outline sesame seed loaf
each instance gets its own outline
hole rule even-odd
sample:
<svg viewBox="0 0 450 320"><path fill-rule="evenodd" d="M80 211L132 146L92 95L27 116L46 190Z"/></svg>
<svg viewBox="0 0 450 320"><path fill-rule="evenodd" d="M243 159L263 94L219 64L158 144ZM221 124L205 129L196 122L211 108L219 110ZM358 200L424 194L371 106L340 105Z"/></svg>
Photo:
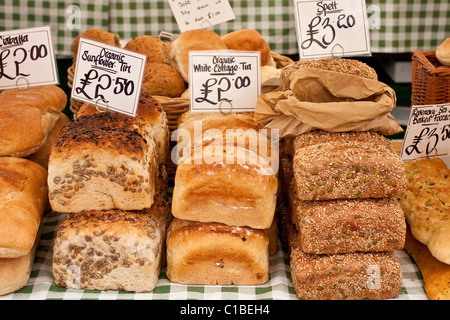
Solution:
<svg viewBox="0 0 450 320"><path fill-rule="evenodd" d="M319 200L365 198L399 197L404 193L406 181L403 164L399 156L387 148L384 149L369 143L342 141L331 139L327 142L310 145L296 149L293 158L293 166L295 186L299 199L304 200Z"/></svg>
<svg viewBox="0 0 450 320"><path fill-rule="evenodd" d="M330 58L326 59L301 60L282 68L280 76L280 91L290 90L290 83L291 81L290 76L296 71L301 68L315 68L335 72L339 72L358 76L370 79L377 80L378 77L374 69L364 63L354 59L342 58Z"/></svg>
<svg viewBox="0 0 450 320"><path fill-rule="evenodd" d="M167 276L172 282L185 284L224 285L230 284L241 285L257 285L266 282L269 278L269 238L265 230L259 230L246 227L238 227L217 223L203 223L178 219L174 218L167 232Z"/></svg>
<svg viewBox="0 0 450 320"><path fill-rule="evenodd" d="M337 300L390 299L396 297L402 289L402 273L399 261L394 252L362 252L327 255L308 254L302 251L298 239L297 230L293 224L289 224L286 228L288 234L290 267L292 283L298 299L309 300Z"/></svg>
<svg viewBox="0 0 450 320"><path fill-rule="evenodd" d="M105 211L89 211L67 214L59 228L54 243L52 265L55 284L60 287L93 290L119 290L139 292L148 292L153 290L157 283L160 273L165 225L160 219L160 215L150 215L143 211L103 210Z"/></svg>
<svg viewBox="0 0 450 320"><path fill-rule="evenodd" d="M299 242L303 252L313 254L329 254L359 252L370 252L391 251L403 249L405 240L406 226L404 215L398 200L394 198L364 199L342 199L322 201L299 201L295 191L291 188L290 197L291 217L293 223L299 232Z"/></svg>
<svg viewBox="0 0 450 320"><path fill-rule="evenodd" d="M139 122L138 118L123 120L121 115L117 113L103 113L81 117L69 123L62 129L61 134L57 142L52 148L49 159L48 179L50 204L53 210L59 212L79 212L85 210L106 210L110 209L139 210L152 207L155 191L155 181L158 167L156 149L154 140L146 135L146 124L144 120Z"/></svg>

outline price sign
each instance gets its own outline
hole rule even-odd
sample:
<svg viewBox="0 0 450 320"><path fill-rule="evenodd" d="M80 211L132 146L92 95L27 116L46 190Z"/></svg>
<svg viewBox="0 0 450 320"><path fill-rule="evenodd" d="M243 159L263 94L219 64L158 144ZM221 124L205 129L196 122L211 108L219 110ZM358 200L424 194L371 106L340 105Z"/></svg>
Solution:
<svg viewBox="0 0 450 320"><path fill-rule="evenodd" d="M403 160L414 160L423 158L442 157L450 156L450 104L433 105L412 106L409 120L404 140L401 156Z"/></svg>
<svg viewBox="0 0 450 320"><path fill-rule="evenodd" d="M173 13L181 32L189 30L206 28L220 23L235 19L235 15L228 0L168 0Z"/></svg>
<svg viewBox="0 0 450 320"><path fill-rule="evenodd" d="M222 51L189 51L189 63L190 67L189 71L191 100L191 112L241 112L254 111L258 97L260 93L260 52L224 50Z"/></svg>
<svg viewBox="0 0 450 320"><path fill-rule="evenodd" d="M54 54L53 45L50 26L36 28L15 30L0 33L0 89L9 89L13 88L54 84L59 84L58 72Z"/></svg>
<svg viewBox="0 0 450 320"><path fill-rule="evenodd" d="M295 6L296 28L300 59L325 58L340 56L364 56L371 55L369 32L367 14L365 0L334 0L330 1L304 0L294 0Z"/></svg>
<svg viewBox="0 0 450 320"><path fill-rule="evenodd" d="M134 117L136 114L140 93L144 69L145 68L146 56L126 50L87 39L81 38L80 41L71 96L74 99L94 104L100 107L130 115Z"/></svg>

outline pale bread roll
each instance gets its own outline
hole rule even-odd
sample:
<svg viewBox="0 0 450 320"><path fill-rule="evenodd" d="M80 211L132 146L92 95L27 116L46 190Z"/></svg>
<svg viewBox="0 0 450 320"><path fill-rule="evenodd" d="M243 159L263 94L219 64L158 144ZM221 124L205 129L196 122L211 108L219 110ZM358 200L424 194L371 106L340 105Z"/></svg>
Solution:
<svg viewBox="0 0 450 320"><path fill-rule="evenodd" d="M448 38L447 38L440 44L436 50L436 57L439 61L441 63L446 66L450 66L450 37Z"/></svg>

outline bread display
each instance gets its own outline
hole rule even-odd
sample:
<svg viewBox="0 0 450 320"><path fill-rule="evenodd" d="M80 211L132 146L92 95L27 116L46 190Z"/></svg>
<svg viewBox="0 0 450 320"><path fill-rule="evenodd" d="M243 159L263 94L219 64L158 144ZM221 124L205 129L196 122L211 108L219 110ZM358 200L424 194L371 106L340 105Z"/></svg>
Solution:
<svg viewBox="0 0 450 320"><path fill-rule="evenodd" d="M55 284L62 287L79 289L102 290L119 290L139 292L147 292L153 290L158 280L161 266L162 246L164 238L163 224L159 222L157 216L147 215L144 211L132 212L120 210L105 210L101 211L87 211L67 214L59 228L53 249L53 258L52 265Z"/></svg>
<svg viewBox="0 0 450 320"><path fill-rule="evenodd" d="M298 196L302 200L311 200L369 198L398 197L404 193L406 180L401 158L388 148L373 147L371 143L359 143L363 141L337 141L332 134L329 141L301 147L297 144L293 158L294 181ZM308 132L304 139L308 139Z"/></svg>
<svg viewBox="0 0 450 320"><path fill-rule="evenodd" d="M442 65L446 66L450 66L450 37L448 37L438 46L435 53L438 60Z"/></svg>
<svg viewBox="0 0 450 320"><path fill-rule="evenodd" d="M228 49L220 36L212 30L202 29L195 29L183 32L171 43L171 50L169 54L171 65L175 67L179 71L185 82L189 83L189 51L206 50L223 50Z"/></svg>
<svg viewBox="0 0 450 320"><path fill-rule="evenodd" d="M37 240L37 236L43 213L48 208L47 187L46 181L47 177L47 170L35 162L23 158L7 157L0 157L0 253L0 258L18 258L29 254Z"/></svg>
<svg viewBox="0 0 450 320"><path fill-rule="evenodd" d="M251 29L242 29L234 31L222 36L222 39L226 47L231 50L252 51L260 51L260 58L261 66L270 65L274 67L275 63L271 55L270 45L267 42L257 30Z"/></svg>
<svg viewBox="0 0 450 320"><path fill-rule="evenodd" d="M328 255L309 254L302 251L298 241L298 236L293 225L288 226L290 267L292 283L299 299L308 300L350 300L373 299L388 299L396 297L402 289L402 274L399 261L394 252L362 252Z"/></svg>
<svg viewBox="0 0 450 320"><path fill-rule="evenodd" d="M449 245L450 235L450 194L450 171L441 158L432 158L406 162L404 164L407 180L405 193L400 199L403 211L412 233L415 239L426 245L433 256L443 263L450 264L450 249Z"/></svg>
<svg viewBox="0 0 450 320"><path fill-rule="evenodd" d="M60 113L65 109L67 102L67 97L64 91L60 88L54 85L41 86L31 87L26 90L16 89L11 89L5 90L0 93L0 156L5 156L26 157L36 152L45 145L48 136L60 117Z"/></svg>
<svg viewBox="0 0 450 320"><path fill-rule="evenodd" d="M133 118L119 113L100 113L87 116L82 116L67 124L63 129L57 143L53 147L50 155L48 176L49 194L49 199L53 210L59 212L79 212L85 210L107 210L111 209L138 210L152 207L155 190L155 178L159 163L154 140L149 134L148 123L142 118L137 117Z"/></svg>
<svg viewBox="0 0 450 320"><path fill-rule="evenodd" d="M80 38L84 38L102 43L113 46L120 47L120 39L119 35L109 32L105 30L92 28L93 29L88 29L79 34L75 39L73 44L72 51L73 51L74 61L76 61L80 39Z"/></svg>
<svg viewBox="0 0 450 320"><path fill-rule="evenodd" d="M174 219L167 232L167 276L173 282L187 284L216 284L255 285L267 282L269 275L269 265L268 254L269 238L265 231L244 227L237 227L216 223L204 223Z"/></svg>
<svg viewBox="0 0 450 320"><path fill-rule="evenodd" d="M338 72L363 77L369 79L377 80L378 76L374 69L359 60L343 58L328 58L326 59L315 59L301 60L289 65L281 70L280 79L280 90L285 91L290 89L290 76L300 68L315 68L334 72Z"/></svg>
<svg viewBox="0 0 450 320"><path fill-rule="evenodd" d="M405 249L411 257L412 257L419 268L424 280L426 293L433 300L450 300L450 265L442 262L438 260L431 254L426 245L415 239L411 232L410 228L408 228L406 236Z"/></svg>
<svg viewBox="0 0 450 320"><path fill-rule="evenodd" d="M370 252L391 251L403 249L404 244L406 227L403 212L399 203L396 198L362 199L340 199L325 201L303 201L298 199L294 190L290 196L292 221L299 232L299 242L303 252L313 254L329 254L359 252Z"/></svg>
<svg viewBox="0 0 450 320"><path fill-rule="evenodd" d="M169 55L165 43L158 37L150 35L140 35L127 42L127 44L123 47L128 50L138 52L136 53L144 54L147 58L146 63L170 64Z"/></svg>

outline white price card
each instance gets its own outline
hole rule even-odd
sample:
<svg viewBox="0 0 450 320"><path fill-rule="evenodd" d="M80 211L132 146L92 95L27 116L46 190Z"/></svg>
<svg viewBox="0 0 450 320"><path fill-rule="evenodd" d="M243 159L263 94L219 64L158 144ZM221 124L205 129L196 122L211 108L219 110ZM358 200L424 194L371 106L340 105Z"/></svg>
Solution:
<svg viewBox="0 0 450 320"><path fill-rule="evenodd" d="M294 0L297 38L299 49L299 59L306 59L351 56L369 56L371 53L368 20L365 0Z"/></svg>
<svg viewBox="0 0 450 320"><path fill-rule="evenodd" d="M228 0L168 0L172 11L181 32L189 30L206 28L218 24L235 19L235 15Z"/></svg>
<svg viewBox="0 0 450 320"><path fill-rule="evenodd" d="M248 51L220 50L222 51L189 51L189 71L191 102L191 112L220 112L224 113L235 112L243 112L254 111L260 92L260 52Z"/></svg>
<svg viewBox="0 0 450 320"><path fill-rule="evenodd" d="M35 28L6 31L0 33L0 89L22 88L26 88L30 86L35 86L55 84L59 84L57 66L55 58L51 31L49 26Z"/></svg>
<svg viewBox="0 0 450 320"><path fill-rule="evenodd" d="M446 157L450 156L450 103L446 104L412 106L409 120L405 134L401 155L401 158L406 161L411 160L415 160L425 158L442 157Z"/></svg>
<svg viewBox="0 0 450 320"><path fill-rule="evenodd" d="M101 109L106 109L115 111L135 117L139 100L142 82L146 61L146 56L120 48L108 45L81 37L79 46L71 96L74 99L90 103L95 105Z"/></svg>

